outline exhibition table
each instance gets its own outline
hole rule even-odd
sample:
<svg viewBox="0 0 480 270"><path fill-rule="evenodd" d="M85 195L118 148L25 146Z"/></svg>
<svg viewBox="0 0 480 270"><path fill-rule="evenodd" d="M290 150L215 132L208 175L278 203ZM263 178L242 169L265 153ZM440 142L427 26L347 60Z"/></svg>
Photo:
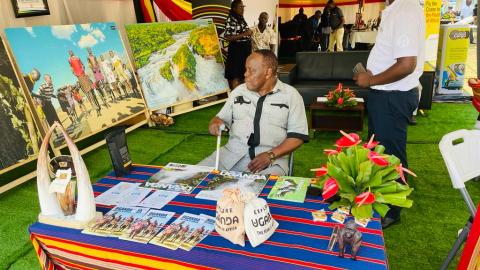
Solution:
<svg viewBox="0 0 480 270"><path fill-rule="evenodd" d="M352 49L354 49L356 45L356 43L361 43L374 44L376 41L377 31L351 31L349 39Z"/></svg>
<svg viewBox="0 0 480 270"><path fill-rule="evenodd" d="M278 221L279 227L267 241L254 249L247 240L245 247L235 245L214 232L190 251L168 249L150 244L144 244L106 237L83 234L78 230L37 223L32 224L29 229L31 239L43 269L212 269L312 269L388 269L387 257L384 245L383 233L378 215L374 217L367 227L358 229L363 233L363 242L356 261L351 259L347 254L345 259L337 257L337 247L332 251L328 251L327 247L333 228L339 224L331 220L331 213L320 197L308 196L303 204L276 200L271 200L266 198L275 181L270 179L260 196L268 201L273 218ZM175 218L185 212L215 216L216 201L198 199L194 197L205 184L203 181L191 194L180 194L161 210L176 212ZM116 177L112 172L93 185L95 197L121 181L137 183L145 181L155 173L159 171L161 167L145 165L134 165L132 173L124 177ZM329 216L327 222L313 222L311 212L324 208ZM105 213L112 207L97 205L97 210Z"/></svg>

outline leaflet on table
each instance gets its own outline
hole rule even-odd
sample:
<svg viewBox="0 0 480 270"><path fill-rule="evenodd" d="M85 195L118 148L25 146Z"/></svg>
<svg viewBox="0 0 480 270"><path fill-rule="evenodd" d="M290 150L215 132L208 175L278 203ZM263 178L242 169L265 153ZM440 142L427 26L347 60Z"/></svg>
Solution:
<svg viewBox="0 0 480 270"><path fill-rule="evenodd" d="M152 209L151 209L141 218L135 219L133 223L126 230L121 236L120 239L137 242L146 243L150 241L166 224L173 216L176 213L170 212Z"/></svg>
<svg viewBox="0 0 480 270"><path fill-rule="evenodd" d="M144 183L143 182L141 186L148 188L178 192L183 193L191 193L198 185L214 168L209 167L193 165L174 163L168 163L163 169L154 175Z"/></svg>
<svg viewBox="0 0 480 270"><path fill-rule="evenodd" d="M141 201L145 199L145 198L151 191L151 189L141 187L137 186L137 187L133 188L122 194L121 195L118 200L118 205L128 205L133 206L138 205Z"/></svg>
<svg viewBox="0 0 480 270"><path fill-rule="evenodd" d="M140 184L141 183L133 183L121 182L99 195L95 198L95 202L98 204L107 205L117 205L118 203L119 198L120 198L126 193L133 189L137 188Z"/></svg>
<svg viewBox="0 0 480 270"><path fill-rule="evenodd" d="M149 209L145 208L125 206L116 206L102 217L102 218L91 222L86 229L83 230L82 233L97 235L102 236L113 236L115 237L121 235L131 224L135 219L143 217Z"/></svg>
<svg viewBox="0 0 480 270"><path fill-rule="evenodd" d="M149 242L150 243L156 245L162 246L170 249L175 250L197 229L202 226L206 218L196 215L188 213L184 213L173 222L173 223L169 225Z"/></svg>
<svg viewBox="0 0 480 270"><path fill-rule="evenodd" d="M215 228L215 218L207 215L202 214L199 216L206 218L202 226L193 231L191 235L178 247L184 250L189 251L199 243L211 233Z"/></svg>
<svg viewBox="0 0 480 270"><path fill-rule="evenodd" d="M157 190L151 194L142 201L141 202L137 204L137 206L151 208L161 209L178 195L178 192L175 192L163 190Z"/></svg>
<svg viewBox="0 0 480 270"><path fill-rule="evenodd" d="M215 200L215 201L222 197L222 193L225 188L240 188L244 192L251 192L258 196L261 192L265 186L269 179L269 175L263 175L240 172L230 171L221 171L220 173L208 176L212 179L210 179L205 187L197 194L196 198L200 199Z"/></svg>
<svg viewBox="0 0 480 270"><path fill-rule="evenodd" d="M305 199L308 187L310 183L310 178L306 178L285 176L280 176L272 188L268 196L269 199L273 199L278 200L296 202L303 203Z"/></svg>

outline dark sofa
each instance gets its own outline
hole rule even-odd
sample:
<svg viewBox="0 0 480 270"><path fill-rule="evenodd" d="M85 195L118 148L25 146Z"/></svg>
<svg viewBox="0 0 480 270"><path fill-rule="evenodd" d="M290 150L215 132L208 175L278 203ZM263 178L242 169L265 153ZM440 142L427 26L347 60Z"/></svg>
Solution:
<svg viewBox="0 0 480 270"><path fill-rule="evenodd" d="M334 53L316 52L298 52L296 55L296 66L288 73L280 74L280 80L293 86L299 91L303 98L306 106L309 106L318 97L326 95L328 91L335 89L339 83L355 91L356 96L366 99L368 93L368 89L357 86L353 80L353 67L360 62L365 66L369 55L369 51L347 51ZM420 104L420 109L430 109L432 96L433 84L433 77L427 76L432 74L424 74L420 79L422 86L422 98Z"/></svg>

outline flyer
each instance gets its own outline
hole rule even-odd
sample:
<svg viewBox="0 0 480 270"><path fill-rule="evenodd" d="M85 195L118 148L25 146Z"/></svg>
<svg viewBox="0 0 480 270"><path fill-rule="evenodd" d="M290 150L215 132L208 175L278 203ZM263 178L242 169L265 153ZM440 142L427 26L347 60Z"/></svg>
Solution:
<svg viewBox="0 0 480 270"><path fill-rule="evenodd" d="M197 194L196 198L201 199L213 200L217 201L222 195L223 190L226 188L239 188L243 193L247 192L251 192L258 196L261 192L265 186L269 179L269 175L263 175L240 172L230 171L222 171L218 174L215 174L208 182L206 186Z"/></svg>
<svg viewBox="0 0 480 270"><path fill-rule="evenodd" d="M191 193L198 185L214 168L209 167L193 165L174 163L168 163L162 170L157 173L140 186L144 187L159 190L164 190L183 193Z"/></svg>

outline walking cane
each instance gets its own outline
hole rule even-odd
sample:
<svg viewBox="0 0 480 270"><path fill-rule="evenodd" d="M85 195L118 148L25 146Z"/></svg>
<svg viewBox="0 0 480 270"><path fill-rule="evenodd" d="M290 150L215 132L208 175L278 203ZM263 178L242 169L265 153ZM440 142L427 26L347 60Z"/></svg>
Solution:
<svg viewBox="0 0 480 270"><path fill-rule="evenodd" d="M217 137L216 155L215 170L218 170L219 162L220 152L219 152L221 144L221 141L222 131L225 130L225 126L223 123L219 128L219 133Z"/></svg>

